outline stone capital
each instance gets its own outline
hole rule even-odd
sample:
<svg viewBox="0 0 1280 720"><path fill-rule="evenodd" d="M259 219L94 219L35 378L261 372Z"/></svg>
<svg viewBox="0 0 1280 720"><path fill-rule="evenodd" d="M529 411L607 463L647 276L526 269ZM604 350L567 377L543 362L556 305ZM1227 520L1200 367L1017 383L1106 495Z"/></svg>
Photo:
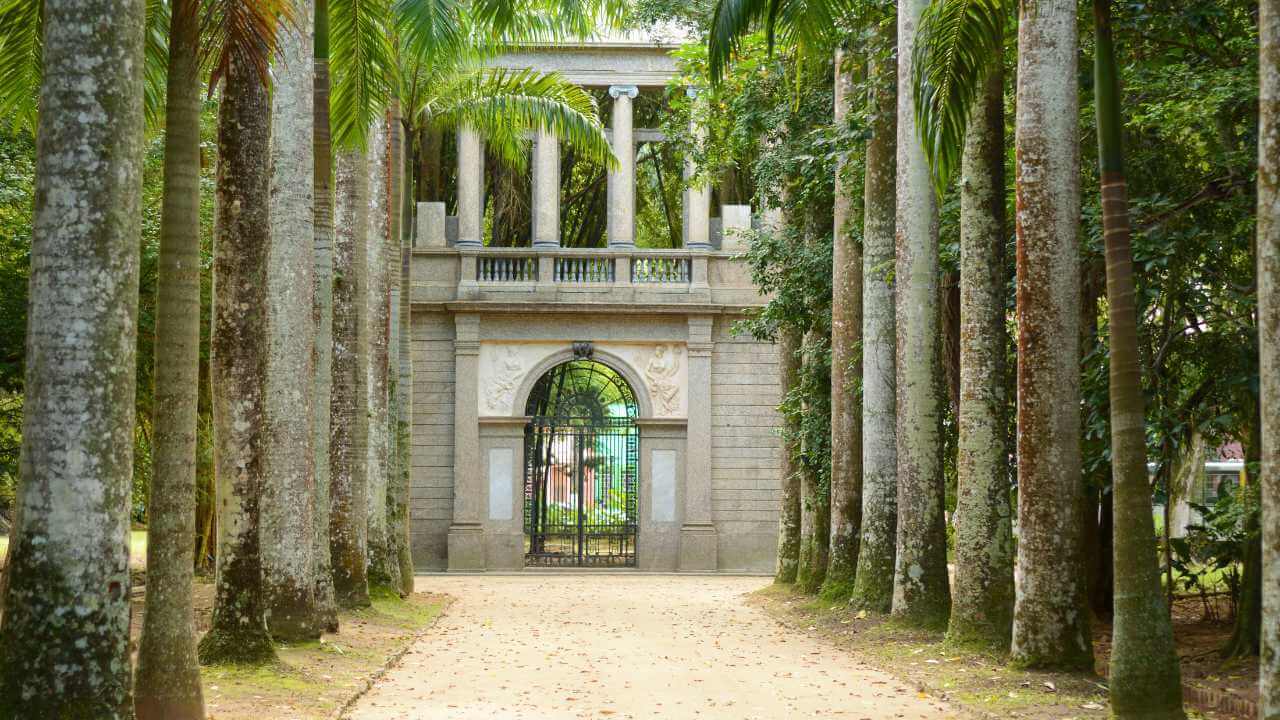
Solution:
<svg viewBox="0 0 1280 720"><path fill-rule="evenodd" d="M639 91L637 85L610 85L608 91L611 97L617 99L624 95L631 99L637 98Z"/></svg>

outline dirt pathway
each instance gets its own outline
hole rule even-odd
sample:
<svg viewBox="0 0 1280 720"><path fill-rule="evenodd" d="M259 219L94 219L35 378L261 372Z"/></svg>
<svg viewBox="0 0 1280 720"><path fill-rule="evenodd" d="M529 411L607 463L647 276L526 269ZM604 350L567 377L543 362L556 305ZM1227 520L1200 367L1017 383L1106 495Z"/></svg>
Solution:
<svg viewBox="0 0 1280 720"><path fill-rule="evenodd" d="M816 640L791 634L756 608L745 606L742 595L770 583L769 578L542 574L518 576L420 576L418 590L449 593L458 599L444 617L348 715L355 720L428 719L432 720L513 719L544 720L591 718L769 720L807 717L916 720L960 717L943 703L922 697L893 679Z"/></svg>

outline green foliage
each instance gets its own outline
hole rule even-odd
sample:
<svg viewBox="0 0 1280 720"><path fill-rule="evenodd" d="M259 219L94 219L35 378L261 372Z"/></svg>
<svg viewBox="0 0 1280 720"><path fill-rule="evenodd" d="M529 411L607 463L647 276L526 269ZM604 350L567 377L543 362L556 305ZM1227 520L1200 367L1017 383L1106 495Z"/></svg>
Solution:
<svg viewBox="0 0 1280 720"><path fill-rule="evenodd" d="M1259 510L1259 497L1255 486L1248 486L1234 491L1224 484L1218 497L1212 505L1192 503L1191 507L1201 516L1200 522L1188 526L1186 536L1170 540L1176 581L1180 590L1205 596L1211 592L1225 591L1233 611L1239 605L1245 550L1248 542L1257 532L1258 524L1251 520Z"/></svg>

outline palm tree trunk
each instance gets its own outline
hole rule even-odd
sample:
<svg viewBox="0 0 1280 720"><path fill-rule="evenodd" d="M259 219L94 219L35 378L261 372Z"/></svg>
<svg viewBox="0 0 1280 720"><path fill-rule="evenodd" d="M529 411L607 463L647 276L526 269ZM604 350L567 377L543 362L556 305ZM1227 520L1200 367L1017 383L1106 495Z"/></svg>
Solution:
<svg viewBox="0 0 1280 720"><path fill-rule="evenodd" d="M149 489L146 599L135 680L135 712L138 720L203 720L205 715L195 643L192 591L196 501L196 468L201 310L200 203L200 148L201 81L199 69L199 4L194 0L175 0L171 8L167 83L164 174L155 329L154 473Z"/></svg>
<svg viewBox="0 0 1280 720"><path fill-rule="evenodd" d="M1120 86L1112 41L1109 0L1094 0L1095 40L1095 87L1109 317L1111 453L1113 474L1115 595L1110 670L1112 709L1118 717L1183 718L1179 662L1174 644L1168 606L1162 598L1147 468L1145 412L1140 370L1134 283L1122 141L1123 125L1120 109Z"/></svg>
<svg viewBox="0 0 1280 720"><path fill-rule="evenodd" d="M295 22L281 26L273 72L271 167L271 238L267 276L267 321L265 469L262 508L262 542L263 584L268 606L268 625L272 635L286 643L319 638L323 622L316 605L313 555L314 543L299 540L314 538L314 355L316 327L312 316L315 300L314 162L314 55L312 37L313 9L309 0L295 0Z"/></svg>
<svg viewBox="0 0 1280 720"><path fill-rule="evenodd" d="M798 471L800 487L800 547L796 582L797 588L806 593L815 593L820 589L825 578L829 557L827 543L829 539L830 495L819 486L817 470L814 466L814 451L803 434L800 440ZM800 355L803 374L812 374L819 334L811 329L803 337ZM806 400L802 405L802 415L806 415L813 410Z"/></svg>
<svg viewBox="0 0 1280 720"><path fill-rule="evenodd" d="M1263 718L1280 718L1280 0L1260 0L1261 72L1257 236L1262 442L1261 483L1263 502L1264 610L1263 614L1260 706Z"/></svg>
<svg viewBox="0 0 1280 720"><path fill-rule="evenodd" d="M412 341L410 278L411 263L412 183L410 165L404 156L404 142L407 137L402 128L398 103L393 105L393 115L400 149L395 166L400 182L396 192L401 220L396 234L399 264L394 270L397 279L398 299L397 325L398 329L396 348L398 367L395 390L395 415L393 419L396 475L391 480L392 491L388 494L388 531L399 576L401 595L406 596L414 592L414 569L412 560L410 514L412 447Z"/></svg>
<svg viewBox="0 0 1280 720"><path fill-rule="evenodd" d="M337 632L339 628L330 549L330 497L331 479L330 464L331 410L333 379L333 264L334 226L333 154L329 113L330 84L328 54L328 0L316 0L315 5L313 122L314 154L314 198L315 290L312 317L316 327L313 365L314 375L313 440L315 481L313 525L313 556L316 606L320 621L327 632Z"/></svg>
<svg viewBox="0 0 1280 720"><path fill-rule="evenodd" d="M1003 651L1009 647L1014 597L1010 478L1006 441L1007 429L1005 297L1007 279L1005 270L1004 69L997 64L986 79L983 93L971 112L962 161L959 384L956 524L955 533L955 585L947 639Z"/></svg>
<svg viewBox="0 0 1280 720"><path fill-rule="evenodd" d="M213 323L211 345L211 381L213 389L218 536L214 610L210 629L197 647L201 663L264 662L276 656L265 622L266 603L263 592L260 535L260 505L264 481L264 375L267 343L265 282L269 247L269 189L270 99L258 71L238 58L231 59L225 78L219 116Z"/></svg>
<svg viewBox="0 0 1280 720"><path fill-rule="evenodd" d="M1022 0L1017 75L1017 203L1018 425L1019 537L1015 571L1016 597L1012 642L1012 661L1023 666L1077 670L1092 669L1093 661L1081 539L1080 380L1078 344L1080 286L1078 263L1079 181L1076 5L1068 0Z"/></svg>
<svg viewBox="0 0 1280 720"><path fill-rule="evenodd" d="M862 510L862 405L858 388L862 372L861 350L862 318L862 256L860 244L850 228L858 213L845 176L850 169L847 159L838 166L835 180L832 314L831 463L829 563L822 591L825 600L846 601L852 590L857 562ZM852 73L843 69L845 58L843 51L837 51L835 57L835 96L834 119L837 127L843 127L853 98Z"/></svg>
<svg viewBox="0 0 1280 720"><path fill-rule="evenodd" d="M43 71L38 122L21 459L0 632L0 715L17 718L131 717L129 522L136 379L135 366L143 146L142 80L144 3L140 0L45 0L43 8Z"/></svg>
<svg viewBox="0 0 1280 720"><path fill-rule="evenodd" d="M891 607L896 546L897 508L895 321L893 289L890 278L893 266L896 205L896 64L892 50L896 42L896 26L891 20L883 23L870 53L869 74L872 86L870 136L866 142L864 188L864 215L862 273L863 284L862 377L863 484L861 537L852 600L856 607L877 612L888 612Z"/></svg>
<svg viewBox="0 0 1280 720"><path fill-rule="evenodd" d="M797 458L799 449L797 440L798 424L793 418L787 417L785 430L782 469L781 506L779 524L778 559L774 582L783 583L796 583L800 551L801 493ZM787 328L780 331L779 353L780 383L784 395L796 387L799 381L799 335L794 329Z"/></svg>
<svg viewBox="0 0 1280 720"><path fill-rule="evenodd" d="M399 570L389 553L386 520L390 449L389 436L389 362L390 318L390 225L391 209L389 179L388 129L386 119L377 121L369 136L369 161L371 220L367 251L368 273L368 291L366 295L369 334L368 393L369 402L367 523L368 527L368 580L371 590L398 587L398 578L392 575Z"/></svg>
<svg viewBox="0 0 1280 720"><path fill-rule="evenodd" d="M330 549L336 603L343 608L366 607L370 604L366 569L367 519L368 366L366 308L366 249L369 224L368 163L364 153L348 149L337 156L337 216L333 258L333 341L330 452Z"/></svg>
<svg viewBox="0 0 1280 720"><path fill-rule="evenodd" d="M945 488L941 460L941 426L943 409L938 284L938 206L925 153L915 126L914 97L911 89L916 26L929 0L905 0L899 3L898 30L897 203L895 282L897 331L897 457L898 513L896 558L892 610L894 616L916 626L945 627L950 606L945 523Z"/></svg>

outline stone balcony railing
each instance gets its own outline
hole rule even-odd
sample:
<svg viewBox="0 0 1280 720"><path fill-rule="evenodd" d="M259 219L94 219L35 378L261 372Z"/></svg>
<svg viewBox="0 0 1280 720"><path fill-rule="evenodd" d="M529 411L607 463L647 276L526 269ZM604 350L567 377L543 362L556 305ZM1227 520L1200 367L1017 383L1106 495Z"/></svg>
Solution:
<svg viewBox="0 0 1280 720"><path fill-rule="evenodd" d="M744 262L734 252L681 250L603 249L458 248L415 248L412 261L413 298L414 303L445 304L458 302L563 304L594 303L644 305L713 305L737 308L761 305L765 301L754 286Z"/></svg>

